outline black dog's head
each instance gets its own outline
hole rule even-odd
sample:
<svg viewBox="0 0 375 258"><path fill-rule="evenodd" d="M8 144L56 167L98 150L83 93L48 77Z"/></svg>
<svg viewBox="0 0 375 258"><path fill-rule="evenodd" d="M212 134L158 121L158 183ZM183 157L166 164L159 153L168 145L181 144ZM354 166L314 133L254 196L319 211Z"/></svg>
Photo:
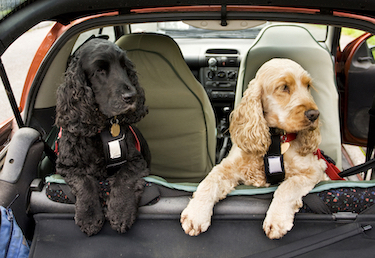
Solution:
<svg viewBox="0 0 375 258"><path fill-rule="evenodd" d="M80 52L80 56L79 61L84 73L89 86L92 88L97 103L101 112L107 117L111 117L132 112L134 112L137 107L137 98L141 97L138 93L136 87L137 82L134 78L133 67L123 51L115 45L105 40L95 39L83 46ZM133 81L130 80L133 76Z"/></svg>
<svg viewBox="0 0 375 258"><path fill-rule="evenodd" d="M67 69L64 82L59 88L57 92L56 121L56 125L64 128L77 135L93 135L104 128L107 121L116 115L120 123L135 123L142 119L147 113L147 107L144 106L145 98L143 89L139 86L137 76L133 65L124 52L118 46L104 39L92 39L80 47L76 52Z"/></svg>

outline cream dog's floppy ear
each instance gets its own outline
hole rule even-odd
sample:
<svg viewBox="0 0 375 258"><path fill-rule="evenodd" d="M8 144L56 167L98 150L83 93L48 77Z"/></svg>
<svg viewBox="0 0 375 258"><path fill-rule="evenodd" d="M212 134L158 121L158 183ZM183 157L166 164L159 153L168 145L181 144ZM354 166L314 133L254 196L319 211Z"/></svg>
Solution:
<svg viewBox="0 0 375 258"><path fill-rule="evenodd" d="M269 128L263 114L263 109L261 100L262 96L262 87L256 78L249 83L249 85L239 105L231 114L230 119L231 119L230 126L231 140L246 153L253 153L262 156L266 154L270 144L270 137Z"/></svg>

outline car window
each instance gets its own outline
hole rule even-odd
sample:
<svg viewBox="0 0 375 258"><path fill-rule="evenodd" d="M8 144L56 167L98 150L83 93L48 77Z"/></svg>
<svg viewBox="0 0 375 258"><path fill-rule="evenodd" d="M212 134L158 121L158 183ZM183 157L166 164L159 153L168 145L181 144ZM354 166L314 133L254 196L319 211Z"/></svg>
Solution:
<svg viewBox="0 0 375 258"><path fill-rule="evenodd" d="M19 104L23 88L26 78L29 69L36 52L42 42L53 25L53 22L41 22L25 33L14 42L10 46L1 57L17 102ZM0 116L0 123L13 115L10 105L1 80L0 81L0 105L1 109Z"/></svg>
<svg viewBox="0 0 375 258"><path fill-rule="evenodd" d="M104 37L108 37L108 40L112 42L115 42L116 38L115 37L115 31L113 26L106 26L108 27L103 27L92 29L88 31L81 33L78 38L72 50L72 53L81 45L88 39L92 36L98 37L102 36Z"/></svg>
<svg viewBox="0 0 375 258"><path fill-rule="evenodd" d="M6 15L12 11L13 11L22 3L26 1L27 0L6 0L4 1L0 1L0 20L4 18Z"/></svg>
<svg viewBox="0 0 375 258"><path fill-rule="evenodd" d="M350 28L343 27L341 30L340 41L340 48L343 50L346 46L348 44L352 41L367 32L364 31ZM372 36L372 38L368 39L367 42L370 48L374 46L375 44L375 40Z"/></svg>
<svg viewBox="0 0 375 258"><path fill-rule="evenodd" d="M190 25L181 21L177 22L169 22L147 23L139 23L131 25L131 33L149 32L153 32L157 33L166 34L174 38L232 38L245 39L255 39L261 29L268 25L275 24L282 24L279 22L266 22L258 26L251 28L244 29L240 30L212 30L197 28ZM305 24L298 23L298 25L302 26L309 30L310 32L317 41L325 41L327 34L327 26L323 25L319 25Z"/></svg>
<svg viewBox="0 0 375 258"><path fill-rule="evenodd" d="M343 49L351 42L362 35L366 33L365 31L349 28L344 27L341 29L340 42L340 46L341 50L345 50ZM375 63L375 36L372 36L366 40L366 43L368 48L371 53Z"/></svg>
<svg viewBox="0 0 375 258"><path fill-rule="evenodd" d="M367 45L370 50L372 54L372 56L374 59L375 61L375 36L370 37L368 40L366 40Z"/></svg>

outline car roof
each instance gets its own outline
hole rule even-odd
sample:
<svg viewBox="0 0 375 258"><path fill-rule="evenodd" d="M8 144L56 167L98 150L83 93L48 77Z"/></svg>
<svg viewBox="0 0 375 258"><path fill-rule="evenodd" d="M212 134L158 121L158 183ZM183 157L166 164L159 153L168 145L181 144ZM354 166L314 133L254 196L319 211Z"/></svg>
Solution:
<svg viewBox="0 0 375 258"><path fill-rule="evenodd" d="M17 7L7 15L2 18L0 22L0 56L11 43L26 31L42 21L51 20L57 21L63 24L67 24L76 19L81 17L111 11L116 11L120 14L130 13L131 9L154 8L158 7L167 8L171 7L208 6L208 7L217 6L244 5L249 6L248 0L168 0L161 0L157 1L151 0L129 0L125 1L111 0L99 0L95 1L89 0L61 0L57 1L53 0L28 0ZM255 0L251 2L251 6L263 7L284 8L290 7L316 9L309 15L321 15L329 17L334 12L347 12L358 15L365 15L371 19L375 18L375 1L361 0L354 1L350 0L306 0L302 1L288 0Z"/></svg>

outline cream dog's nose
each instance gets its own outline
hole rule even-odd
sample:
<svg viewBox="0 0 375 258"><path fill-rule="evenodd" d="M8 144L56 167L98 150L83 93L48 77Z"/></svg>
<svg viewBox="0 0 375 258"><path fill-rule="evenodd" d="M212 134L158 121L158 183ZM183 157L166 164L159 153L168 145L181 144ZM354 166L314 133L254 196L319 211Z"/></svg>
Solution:
<svg viewBox="0 0 375 258"><path fill-rule="evenodd" d="M313 122L319 117L320 113L318 110L309 110L305 112L305 116L312 122Z"/></svg>

